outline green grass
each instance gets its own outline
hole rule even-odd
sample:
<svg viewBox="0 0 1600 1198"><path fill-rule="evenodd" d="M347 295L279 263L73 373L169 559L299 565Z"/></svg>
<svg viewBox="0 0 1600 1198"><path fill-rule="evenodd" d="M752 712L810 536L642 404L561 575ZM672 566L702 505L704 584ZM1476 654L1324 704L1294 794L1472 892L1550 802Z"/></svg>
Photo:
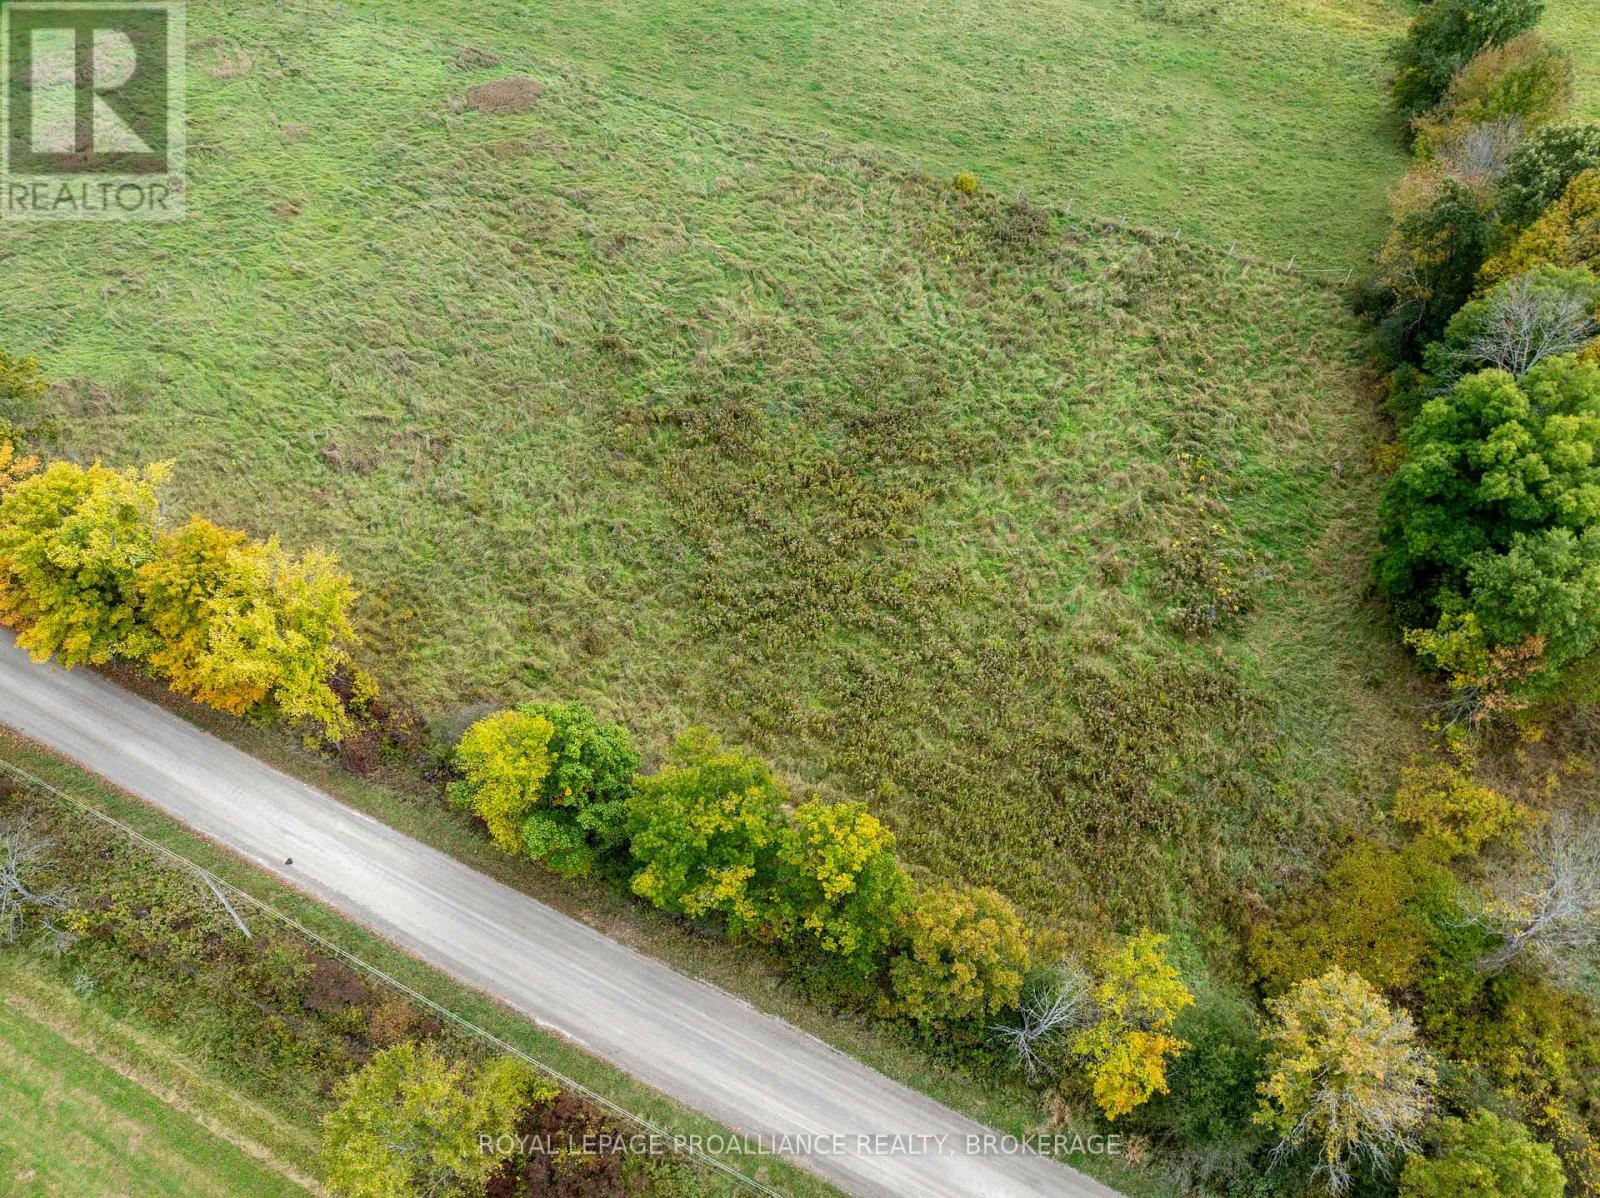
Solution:
<svg viewBox="0 0 1600 1198"><path fill-rule="evenodd" d="M1590 119L1600 119L1600 8L1587 0L1554 0L1549 6L1541 28L1544 33L1574 55L1576 68L1575 114Z"/></svg>
<svg viewBox="0 0 1600 1198"><path fill-rule="evenodd" d="M445 5L417 23L498 52L532 43L552 58L581 65L624 89L739 125L794 131L901 152L938 176L971 170L993 186L1189 234L1323 267L1350 264L1373 242L1385 191L1402 162L1382 95L1383 49L1396 30L1395 7L1367 2L1236 0L1000 0L996 3L905 3L898 0L732 0L710 5L688 0L603 0L578 6L493 0L464 15Z"/></svg>
<svg viewBox="0 0 1600 1198"><path fill-rule="evenodd" d="M692 720L767 752L800 783L867 799L891 821L913 866L1003 888L1039 916L1081 926L1201 918L1372 807L1415 722L1404 684L1361 662L1397 663L1379 613L1361 603L1375 480L1367 459L1381 433L1358 377L1364 333L1335 292L1176 239L1089 227L990 195L967 197L893 158L698 117L565 65L544 34L487 41L494 9L304 3L197 9L193 17L193 215L182 225L0 229L10 284L0 304L7 342L71 382L49 399L70 455L177 460L169 516L194 513L338 550L362 584L366 658L389 688L454 729L485 704L533 695L578 697L630 725L653 754ZM1262 608L1237 633L1189 641L1168 628L1167 611L1194 598L1171 570L1179 540L1220 561L1256 556L1243 582ZM546 85L530 113L458 111L466 87L515 71ZM456 68L457 46L472 39L505 56L497 68Z"/></svg>
<svg viewBox="0 0 1600 1198"><path fill-rule="evenodd" d="M94 1198L113 1193L133 1198L276 1198L307 1194L292 1166L243 1132L267 1120L259 1113L244 1109L235 1097L203 1082L179 1057L115 1024L98 1018L68 991L15 961L0 960L0 1100L6 1115L0 1122L0 1191L15 1198Z"/></svg>

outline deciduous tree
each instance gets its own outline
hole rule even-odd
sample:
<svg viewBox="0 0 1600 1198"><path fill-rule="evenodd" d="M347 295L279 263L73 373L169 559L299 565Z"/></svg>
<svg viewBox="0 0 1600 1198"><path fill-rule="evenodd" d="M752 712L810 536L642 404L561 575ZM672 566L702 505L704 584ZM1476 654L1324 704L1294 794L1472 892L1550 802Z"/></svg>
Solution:
<svg viewBox="0 0 1600 1198"><path fill-rule="evenodd" d="M775 906L784 925L807 935L825 953L836 957L860 975L875 972L888 950L896 924L909 900L909 885L894 854L895 836L861 803L829 804L813 799L799 807L786 822L779 839Z"/></svg>
<svg viewBox="0 0 1600 1198"><path fill-rule="evenodd" d="M777 940L783 931L770 902L776 882L784 790L764 763L747 754L723 749L711 734L695 728L679 738L661 772L642 778L628 804L632 856L639 867L632 880L633 891L664 910L692 917L716 914L725 917L730 933Z"/></svg>
<svg viewBox="0 0 1600 1198"><path fill-rule="evenodd" d="M1155 1094L1167 1092L1166 1070L1170 1059L1189 1046L1170 1033L1179 1014L1194 1003L1194 997L1162 953L1167 939L1145 929L1102 957L1094 993L1098 1019L1074 1039L1074 1050L1087 1064L1097 1103L1110 1121L1131 1112Z"/></svg>
<svg viewBox="0 0 1600 1198"><path fill-rule="evenodd" d="M381 1052L338 1087L337 1105L324 1122L324 1154L327 1187L343 1198L461 1198L482 1193L485 1183L509 1154L502 1137L515 1131L520 1111L528 1104L553 1097L555 1093L518 1060L508 1057L478 1072L449 1061L431 1044L404 1043Z"/></svg>
<svg viewBox="0 0 1600 1198"><path fill-rule="evenodd" d="M1031 964L1032 936L1016 911L1004 897L989 888L938 886L918 892L910 911L902 920L903 947L890 966L897 1011L925 1027L988 1018L1015 1007Z"/></svg>
<svg viewBox="0 0 1600 1198"><path fill-rule="evenodd" d="M1503 371L1489 370L1460 379L1449 394L1427 402L1404 435L1408 458L1390 479L1381 502L1377 578L1405 626L1440 626L1442 618L1471 615L1485 648L1520 644L1531 637L1541 638L1542 659L1550 675L1590 650L1600 637L1600 367L1563 356L1539 364L1520 381Z"/></svg>
<svg viewBox="0 0 1600 1198"><path fill-rule="evenodd" d="M270 698L286 718L314 723L333 741L341 738L348 719L329 682L348 658L348 645L354 638L348 614L355 597L354 585L332 556L318 551L294 558L274 538L262 543L199 518L161 539L158 554L138 570L137 581L141 615L149 632L135 646L169 678L174 689L237 715Z"/></svg>
<svg viewBox="0 0 1600 1198"><path fill-rule="evenodd" d="M62 461L8 485L0 501L0 621L18 630L18 642L37 660L55 659L64 666L106 662L125 648L137 627L136 571L155 555L160 484L166 476L166 466L126 472Z"/></svg>
<svg viewBox="0 0 1600 1198"><path fill-rule="evenodd" d="M507 853L523 852L523 823L543 798L543 786L551 766L549 745L555 729L545 716L518 708L492 714L470 726L455 748L456 765L464 777L450 788L453 804L472 810L484 821L492 841Z"/></svg>
<svg viewBox="0 0 1600 1198"><path fill-rule="evenodd" d="M1417 1150L1419 1130L1431 1109L1436 1072L1419 1044L1410 1017L1395 1011L1360 976L1335 967L1319 977L1306 980L1268 1005L1277 1021L1268 1033L1267 1079L1261 1083L1262 1102L1255 1119L1278 1134L1280 1158L1304 1147L1316 1153L1315 1174L1333 1194L1347 1190L1358 1161L1383 1169L1396 1157Z"/></svg>

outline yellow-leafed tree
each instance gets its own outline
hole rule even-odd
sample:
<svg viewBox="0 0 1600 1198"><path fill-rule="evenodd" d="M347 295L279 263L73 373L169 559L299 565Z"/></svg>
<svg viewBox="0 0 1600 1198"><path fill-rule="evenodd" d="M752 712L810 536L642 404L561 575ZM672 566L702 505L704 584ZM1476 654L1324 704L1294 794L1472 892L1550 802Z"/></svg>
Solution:
<svg viewBox="0 0 1600 1198"><path fill-rule="evenodd" d="M330 554L314 551L298 557L285 552L275 537L263 543L198 518L160 539L158 554L140 568L137 581L141 610L147 629L138 645L151 663L167 674L174 689L220 709L239 715L269 698L288 719L313 722L332 740L341 738L348 719L329 681L346 660L353 635L348 614L355 597L354 585Z"/></svg>
<svg viewBox="0 0 1600 1198"><path fill-rule="evenodd" d="M1099 959L1094 997L1098 1011L1098 1021L1078 1034L1072 1047L1088 1066L1096 1100L1109 1120L1128 1114L1157 1093L1167 1093L1166 1068L1171 1058L1190 1045L1171 1034L1178 1015L1195 1002L1192 994L1162 952L1167 938L1145 929Z"/></svg>
<svg viewBox="0 0 1600 1198"><path fill-rule="evenodd" d="M155 556L160 487L168 467L155 465L142 471L118 471L95 464L87 468L61 460L19 480L9 468L0 500L0 621L19 632L18 643L37 660L55 659L63 666L104 663L127 649L137 632L136 571Z"/></svg>

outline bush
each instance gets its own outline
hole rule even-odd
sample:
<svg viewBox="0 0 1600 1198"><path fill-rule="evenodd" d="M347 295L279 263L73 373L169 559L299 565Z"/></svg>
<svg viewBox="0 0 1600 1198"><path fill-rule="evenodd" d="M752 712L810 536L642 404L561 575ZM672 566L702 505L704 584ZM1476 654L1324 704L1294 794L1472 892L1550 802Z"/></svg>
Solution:
<svg viewBox="0 0 1600 1198"><path fill-rule="evenodd" d="M1474 780L1466 769L1454 762L1434 762L1405 768L1395 798L1393 816L1398 822L1416 827L1451 856L1477 853L1485 843L1514 831L1525 821L1527 810L1493 789Z"/></svg>
<svg viewBox="0 0 1600 1198"><path fill-rule="evenodd" d="M1408 458L1387 483L1380 506L1381 551L1376 562L1376 579L1404 624L1414 627L1440 626L1444 617L1472 616L1486 646L1516 646L1534 637L1549 676L1591 649L1600 630L1600 367L1558 357L1532 368L1521 382L1502 371L1489 370L1459 380L1449 394L1429 401L1404 435Z"/></svg>
<svg viewBox="0 0 1600 1198"><path fill-rule="evenodd" d="M85 468L63 460L8 486L0 500L0 622L19 630L18 643L37 660L55 659L64 667L108 662L136 639L138 602L134 574L155 555L160 485L167 473L165 466L123 473L97 465Z"/></svg>
<svg viewBox="0 0 1600 1198"><path fill-rule="evenodd" d="M1376 281L1392 299L1382 325L1391 350L1399 359L1415 360L1424 345L1439 338L1451 318L1470 297L1495 231L1489 192L1437 174L1414 171L1401 185L1393 201L1393 226L1378 259Z"/></svg>
<svg viewBox="0 0 1600 1198"><path fill-rule="evenodd" d="M1169 1072L1169 1092L1152 1100L1135 1125L1143 1129L1168 1131L1182 1145L1207 1153L1225 1146L1248 1151L1261 1136L1252 1124L1266 1052L1255 1012L1247 997L1203 985L1196 990L1196 1003L1175 1022L1174 1033L1193 1047L1175 1060Z"/></svg>
<svg viewBox="0 0 1600 1198"><path fill-rule="evenodd" d="M1504 44L1483 49L1455 75L1438 106L1414 122L1415 152L1424 159L1439 158L1448 147L1460 141L1469 129L1495 123L1529 132L1562 116L1572 98L1573 66L1570 54L1534 33L1527 33Z"/></svg>
<svg viewBox="0 0 1600 1198"><path fill-rule="evenodd" d="M897 1012L925 1027L944 1027L993 1017L1016 1006L1031 963L1032 937L1014 907L997 892L984 888L939 886L921 891L902 922L900 950L891 962L891 979Z"/></svg>
<svg viewBox="0 0 1600 1198"><path fill-rule="evenodd" d="M1432 1158L1411 1157L1401 1177L1400 1192L1402 1198L1563 1198L1567 1180L1553 1149L1534 1140L1524 1125L1479 1109L1468 1122L1454 1117L1441 1122L1435 1136L1435 1152Z"/></svg>
<svg viewBox="0 0 1600 1198"><path fill-rule="evenodd" d="M1448 873L1427 853L1425 845L1399 853L1373 841L1361 840L1339 853L1318 881L1278 902L1270 915L1250 927L1244 947L1256 981L1267 995L1282 993L1301 980L1336 966L1367 976L1384 991L1406 990L1423 975L1422 961L1436 932L1430 913L1430 895L1453 887Z"/></svg>
<svg viewBox="0 0 1600 1198"><path fill-rule="evenodd" d="M1513 156L1499 184L1502 217L1511 228L1522 229L1531 224L1556 202L1575 178L1586 171L1600 168L1600 125L1590 124L1548 127L1534 133Z"/></svg>
<svg viewBox="0 0 1600 1198"><path fill-rule="evenodd" d="M1589 169L1574 177L1555 204L1548 208L1508 249L1485 264L1481 276L1484 282L1493 283L1527 272L1542 265L1560 268L1581 268L1600 275L1600 169Z"/></svg>
<svg viewBox="0 0 1600 1198"><path fill-rule="evenodd" d="M636 792L627 802L632 857L639 868L632 880L632 891L663 910L691 917L722 915L730 933L772 940L782 938L782 920L770 901L775 889L782 827L781 809L788 796L764 763L750 755L722 749L711 734L695 728L680 736L660 773L640 779Z"/></svg>
<svg viewBox="0 0 1600 1198"><path fill-rule="evenodd" d="M1397 53L1398 69L1390 84L1392 100L1401 116L1410 122L1440 102L1456 73L1486 47L1501 46L1534 28L1543 14L1545 0L1439 0L1423 8L1414 19Z"/></svg>
<svg viewBox="0 0 1600 1198"><path fill-rule="evenodd" d="M0 426L25 426L31 424L38 416L38 405L47 388L40 374L39 363L33 357L13 357L0 347Z"/></svg>

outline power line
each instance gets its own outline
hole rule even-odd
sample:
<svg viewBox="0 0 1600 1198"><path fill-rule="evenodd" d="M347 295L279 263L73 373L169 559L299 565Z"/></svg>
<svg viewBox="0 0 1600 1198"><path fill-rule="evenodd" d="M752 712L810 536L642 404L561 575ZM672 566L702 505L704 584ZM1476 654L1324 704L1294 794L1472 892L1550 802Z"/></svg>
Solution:
<svg viewBox="0 0 1600 1198"><path fill-rule="evenodd" d="M518 1058L569 1091L582 1095L587 1101L673 1145L677 1150L754 1192L773 1198L785 1198L777 1191L659 1125L623 1107L521 1049L430 998L380 968L360 958L270 904L130 826L91 803L65 791L12 762L0 758L0 766L61 801L109 825L149 851L195 873L220 899L248 938L249 934L238 914L229 905L221 892L231 892L237 899L271 917L362 972L388 986L443 1019L505 1053Z"/></svg>

